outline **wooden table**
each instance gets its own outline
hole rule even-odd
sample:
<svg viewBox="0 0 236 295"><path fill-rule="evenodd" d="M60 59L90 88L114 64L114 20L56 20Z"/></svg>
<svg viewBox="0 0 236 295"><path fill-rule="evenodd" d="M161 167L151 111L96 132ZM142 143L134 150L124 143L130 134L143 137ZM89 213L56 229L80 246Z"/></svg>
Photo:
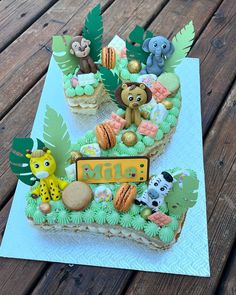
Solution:
<svg viewBox="0 0 236 295"><path fill-rule="evenodd" d="M105 31L104 45L108 43L116 33L125 39L135 25L139 24L153 31L171 37L190 20L193 20L196 30L196 38L189 56L201 58L201 81L202 115L207 196L207 209L211 274L211 278L202 278L93 267L81 266L70 266L66 264L39 262L0 258L0 294L131 294L214 294L217 289L218 294L236 294L236 257L235 252L236 214L236 104L235 62L236 0L231 0L121 0L101 0ZM12 137L27 137L30 133L51 55L50 48L52 34L77 34L81 31L86 13L98 2L94 0L1 0L0 5L0 48L1 52L0 63L0 138L1 150L0 165L1 169L0 178L0 232L3 236L17 180L9 170L8 157Z"/></svg>

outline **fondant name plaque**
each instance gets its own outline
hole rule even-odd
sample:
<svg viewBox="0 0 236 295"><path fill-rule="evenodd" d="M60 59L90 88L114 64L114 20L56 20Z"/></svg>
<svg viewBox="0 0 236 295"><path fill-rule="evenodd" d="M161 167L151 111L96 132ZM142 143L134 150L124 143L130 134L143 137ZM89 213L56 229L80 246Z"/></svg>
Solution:
<svg viewBox="0 0 236 295"><path fill-rule="evenodd" d="M120 157L116 158L108 157L106 158L101 157L97 158L79 158L76 163L76 176L77 180L88 183L101 183L124 182L143 182L149 180L149 158L145 157Z"/></svg>

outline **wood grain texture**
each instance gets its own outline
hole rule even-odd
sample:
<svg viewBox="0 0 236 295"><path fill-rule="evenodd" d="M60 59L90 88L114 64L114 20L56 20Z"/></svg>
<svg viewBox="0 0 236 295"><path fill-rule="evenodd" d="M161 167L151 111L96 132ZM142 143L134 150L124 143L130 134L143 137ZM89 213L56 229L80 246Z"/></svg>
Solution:
<svg viewBox="0 0 236 295"><path fill-rule="evenodd" d="M71 266L63 264L55 263L47 270L35 288L32 293L34 295L38 294L51 295L65 294L65 290L67 295L78 294L117 294L123 294L124 288L128 282L130 278L132 271L126 271L118 269L101 268L97 267L77 266L75 265Z"/></svg>
<svg viewBox="0 0 236 295"><path fill-rule="evenodd" d="M49 49L52 35L57 34L69 33L73 35L81 31L84 23L84 19L87 14L98 2L97 0L93 0L89 1L85 0L78 1L74 0L62 0L58 2L44 14L5 50L1 53L0 76L0 86L1 90L0 97L0 118L38 81L46 71L51 54ZM111 0L101 0L101 4L103 7L111 2Z"/></svg>
<svg viewBox="0 0 236 295"><path fill-rule="evenodd" d="M220 112L219 116L214 124L210 133L205 142L204 149L205 160L208 216L208 230L211 273L211 278L202 278L186 277L175 275L166 275L160 274L139 272L128 288L127 294L156 294L152 286L157 285L159 294L214 294L217 283L221 275L228 256L233 245L236 234L236 144L235 130L230 126L236 126L236 85L235 85ZM224 162L224 167L219 167L220 158L225 155L231 160ZM216 185L218 179L219 183Z"/></svg>
<svg viewBox="0 0 236 295"><path fill-rule="evenodd" d="M234 246L225 270L224 269L224 274L217 289L217 295L236 295L236 274L236 245L234 245Z"/></svg>
<svg viewBox="0 0 236 295"><path fill-rule="evenodd" d="M58 1L56 0L40 0L34 1L30 0L14 1L4 1L4 0L0 2L0 52L5 48L26 29L40 16L50 7Z"/></svg>

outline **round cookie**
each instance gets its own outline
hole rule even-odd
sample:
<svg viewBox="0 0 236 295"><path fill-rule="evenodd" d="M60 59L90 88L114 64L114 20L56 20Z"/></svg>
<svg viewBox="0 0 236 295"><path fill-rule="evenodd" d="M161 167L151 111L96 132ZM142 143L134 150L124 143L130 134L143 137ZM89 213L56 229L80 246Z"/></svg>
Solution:
<svg viewBox="0 0 236 295"><path fill-rule="evenodd" d="M113 202L116 209L117 210L121 212L125 212L129 210L129 209L133 203L137 193L137 191L136 187L127 183L123 183L125 184L122 184L116 193L115 197Z"/></svg>
<svg viewBox="0 0 236 295"><path fill-rule="evenodd" d="M66 187L62 193L62 200L66 208L70 210L78 211L83 210L88 206L92 199L92 191L90 187L85 183L78 181L76 181L71 183Z"/></svg>
<svg viewBox="0 0 236 295"><path fill-rule="evenodd" d="M160 75L157 80L158 81L166 88L168 89L171 94L169 95L171 96L175 96L175 95L178 91L180 87L180 83L179 79L177 75L173 73L164 73Z"/></svg>
<svg viewBox="0 0 236 295"><path fill-rule="evenodd" d="M96 135L97 141L100 147L105 150L109 149L115 146L116 144L116 136L114 131L112 127L108 124L104 123L105 124L100 124L96 126Z"/></svg>

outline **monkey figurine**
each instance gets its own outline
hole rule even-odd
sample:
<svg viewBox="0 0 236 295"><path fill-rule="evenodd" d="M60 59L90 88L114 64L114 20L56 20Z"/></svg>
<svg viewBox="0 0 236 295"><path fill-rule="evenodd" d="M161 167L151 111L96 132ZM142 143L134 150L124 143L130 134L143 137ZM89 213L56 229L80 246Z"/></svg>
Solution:
<svg viewBox="0 0 236 295"><path fill-rule="evenodd" d="M139 107L144 104L146 104L150 102L152 98L152 94L151 90L144 84L142 83L132 82L128 82L130 83L125 83L118 87L118 88L115 93L116 98L117 102L127 108L126 109L126 110L124 118L125 118L126 122L125 128L128 128L133 123L138 127L142 120L142 116L145 120L146 119L148 118L148 114L145 112L140 112Z"/></svg>
<svg viewBox="0 0 236 295"><path fill-rule="evenodd" d="M91 73L95 73L97 72L97 68L96 65L92 59L89 55L90 51L90 49L89 45L91 44L90 40L86 40L83 36L75 36L77 37L73 37L73 38L70 45L70 53L74 55L79 58L79 63L80 69L78 73L84 73L82 74Z"/></svg>

